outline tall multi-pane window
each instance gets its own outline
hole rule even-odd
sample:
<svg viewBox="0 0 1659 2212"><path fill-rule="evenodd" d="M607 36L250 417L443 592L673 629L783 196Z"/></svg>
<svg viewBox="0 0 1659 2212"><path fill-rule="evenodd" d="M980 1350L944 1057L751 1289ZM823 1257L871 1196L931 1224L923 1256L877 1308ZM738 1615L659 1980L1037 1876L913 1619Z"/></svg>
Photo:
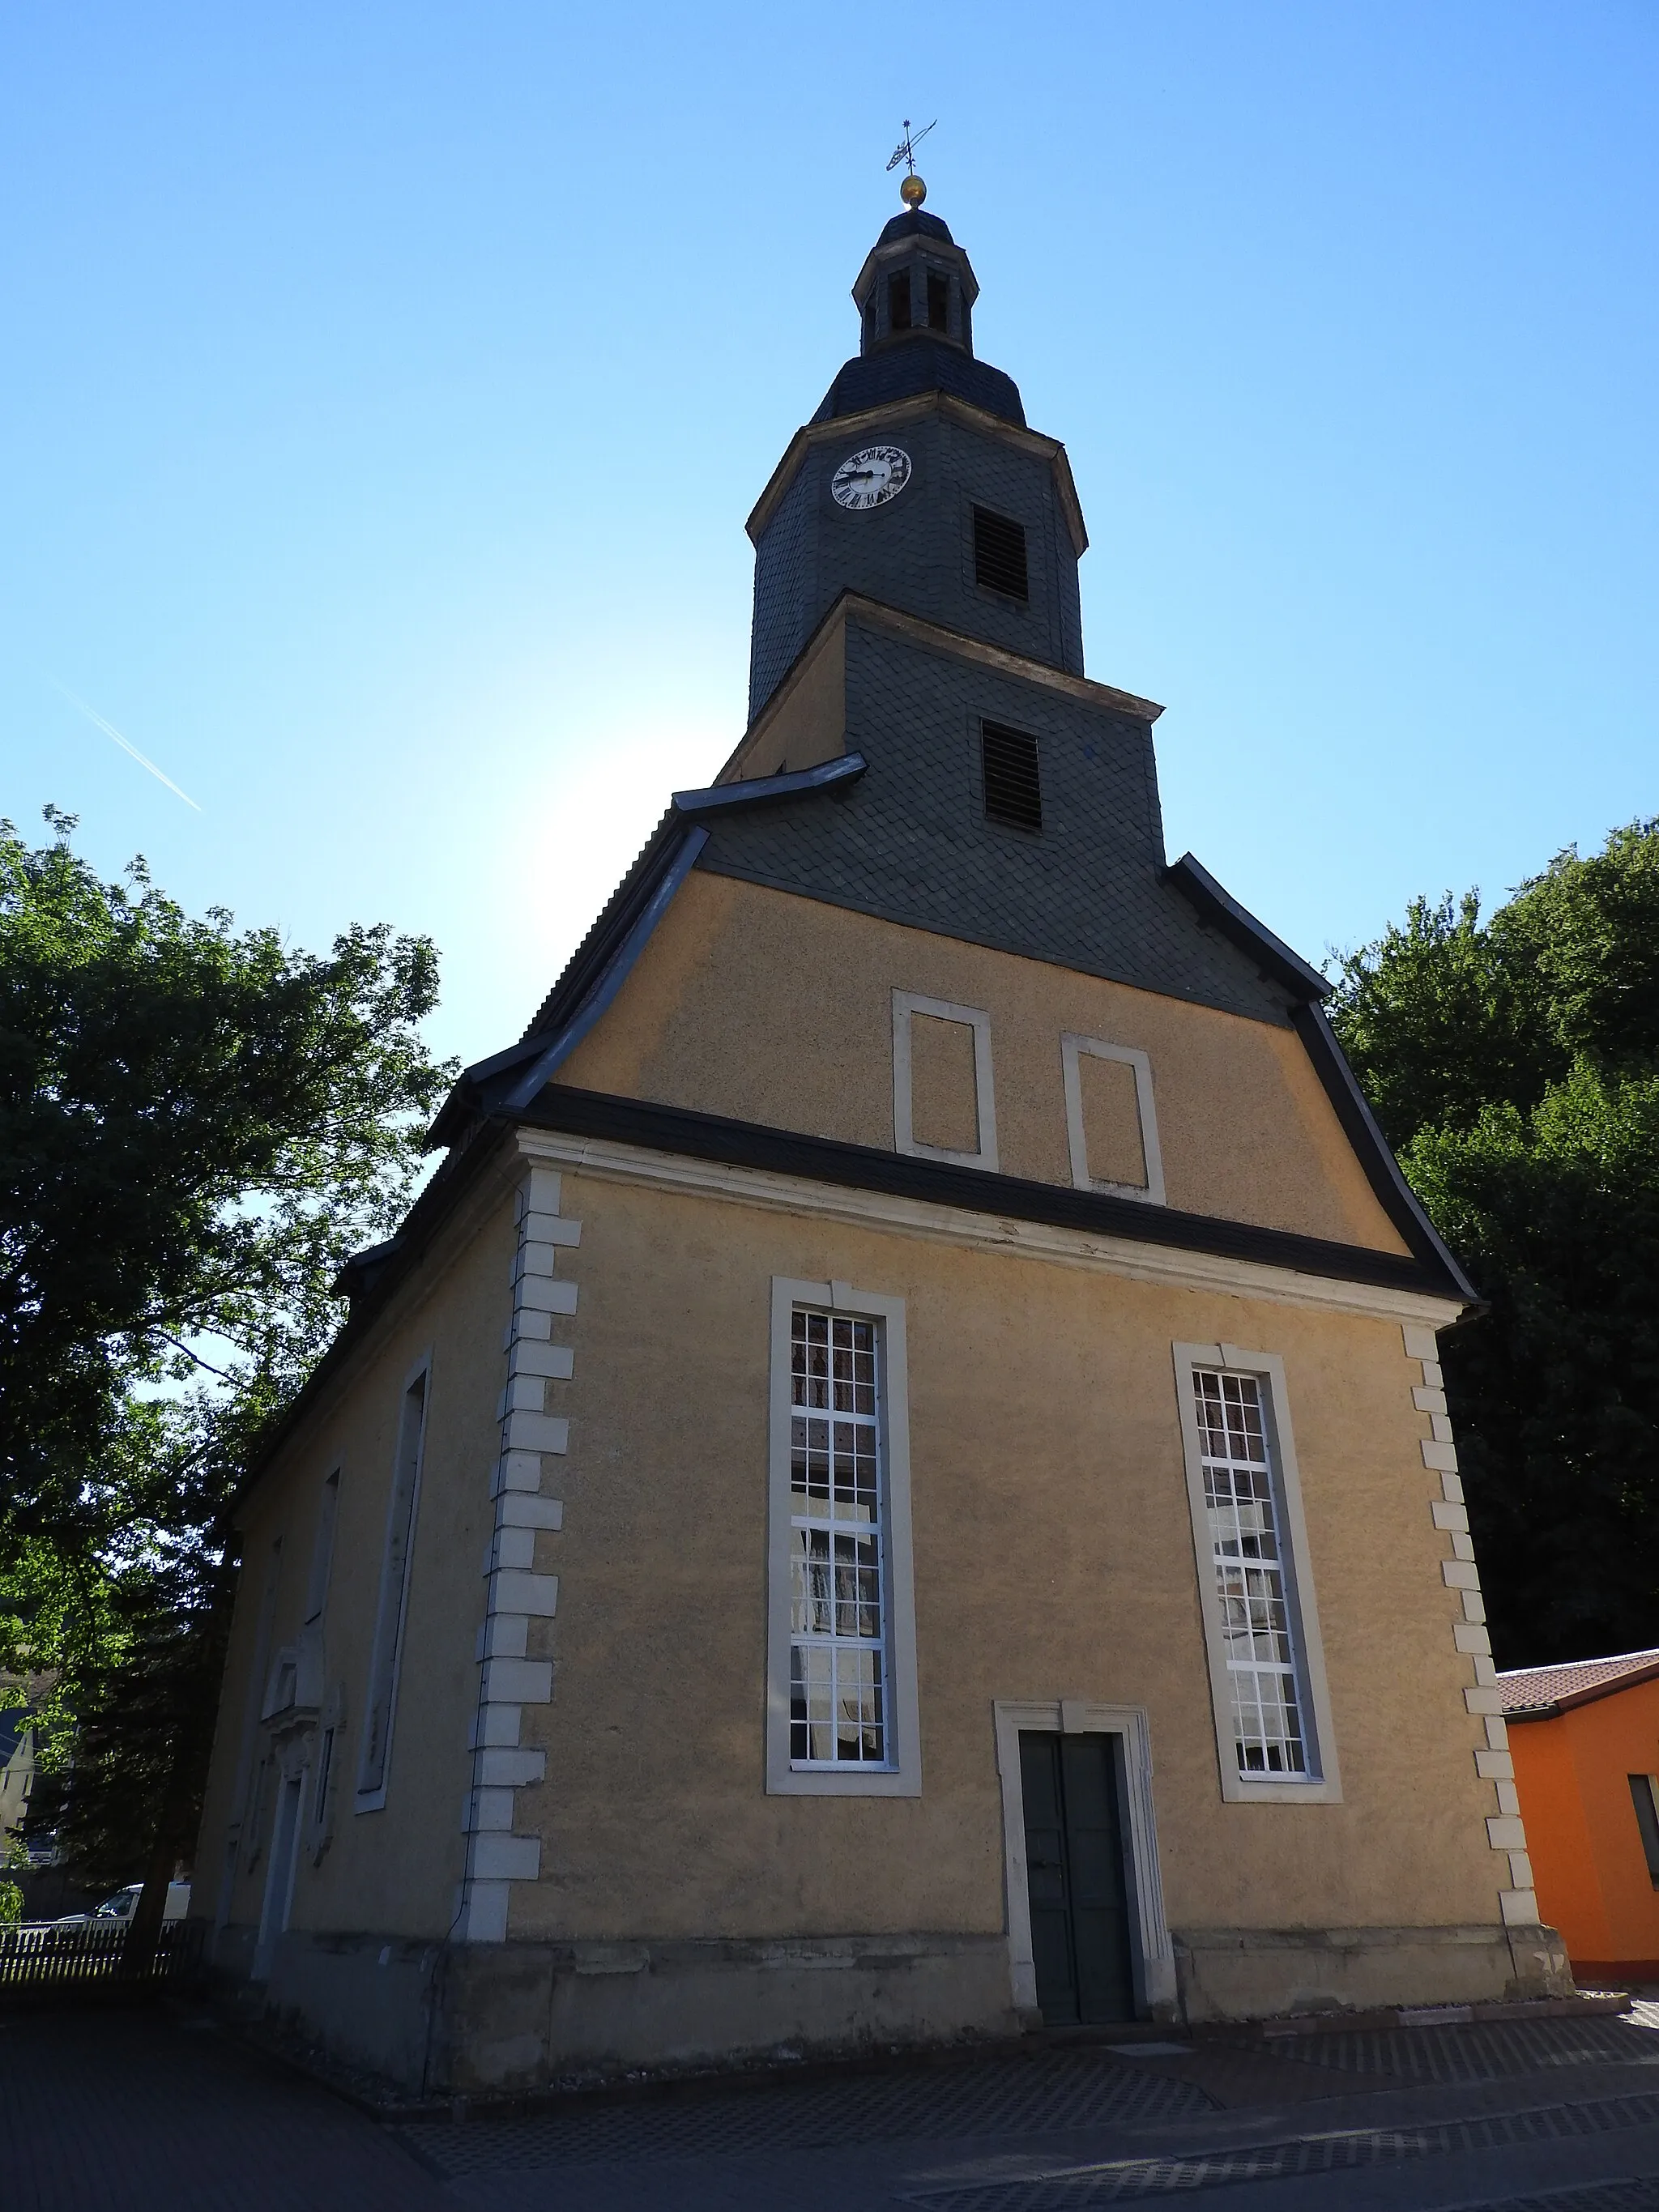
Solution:
<svg viewBox="0 0 1659 2212"><path fill-rule="evenodd" d="M793 1763L831 1768L885 1767L890 1764L884 1477L880 1428L878 1323L872 1320L795 1308L791 1328L789 1756Z"/></svg>
<svg viewBox="0 0 1659 2212"><path fill-rule="evenodd" d="M1255 1375L1198 1368L1192 1370L1209 1539L1218 1603L1236 1756L1241 1777L1306 1778L1308 1769L1282 1482L1275 1467L1270 1428L1265 1414L1261 1379Z"/></svg>
<svg viewBox="0 0 1659 2212"><path fill-rule="evenodd" d="M381 1578L361 1753L357 1810L373 1810L383 1804L405 1622L414 1522L419 1482L428 1378L425 1370L416 1375L404 1391L387 1514Z"/></svg>

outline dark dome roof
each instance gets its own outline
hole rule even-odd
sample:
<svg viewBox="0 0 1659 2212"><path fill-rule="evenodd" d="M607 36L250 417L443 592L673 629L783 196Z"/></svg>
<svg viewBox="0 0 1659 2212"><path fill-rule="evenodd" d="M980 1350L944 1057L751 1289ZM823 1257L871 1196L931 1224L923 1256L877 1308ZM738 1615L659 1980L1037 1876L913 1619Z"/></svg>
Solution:
<svg viewBox="0 0 1659 2212"><path fill-rule="evenodd" d="M1024 427L1026 420L1018 386L1006 374L965 352L960 346L920 334L846 362L811 420L820 422L859 412L928 391L939 390Z"/></svg>
<svg viewBox="0 0 1659 2212"><path fill-rule="evenodd" d="M923 236L939 240L948 245L955 244L948 228L942 219L920 210L908 210L888 221L877 240L877 249L907 237Z"/></svg>

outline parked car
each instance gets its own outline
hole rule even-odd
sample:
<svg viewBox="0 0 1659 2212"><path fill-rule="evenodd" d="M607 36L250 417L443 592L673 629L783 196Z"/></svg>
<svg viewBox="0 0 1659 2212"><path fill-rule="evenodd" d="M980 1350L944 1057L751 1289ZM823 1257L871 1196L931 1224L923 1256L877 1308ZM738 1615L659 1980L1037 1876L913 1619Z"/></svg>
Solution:
<svg viewBox="0 0 1659 2212"><path fill-rule="evenodd" d="M92 1911L64 1916L52 1923L58 1929L130 1922L136 1911L143 1885L133 1882L105 1899ZM169 1882L163 1917L166 1922L179 1921L188 1916L191 1885L186 1881Z"/></svg>

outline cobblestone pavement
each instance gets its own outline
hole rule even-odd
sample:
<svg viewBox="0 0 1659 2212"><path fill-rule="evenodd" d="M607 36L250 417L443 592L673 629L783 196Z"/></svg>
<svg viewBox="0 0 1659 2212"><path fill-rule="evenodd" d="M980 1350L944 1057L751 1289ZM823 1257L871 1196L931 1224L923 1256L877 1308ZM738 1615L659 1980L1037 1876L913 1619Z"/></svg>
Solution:
<svg viewBox="0 0 1659 2212"><path fill-rule="evenodd" d="M328 2092L247 2051L210 2021L192 2023L156 2008L0 2013L0 2205L7 2212L456 2212L455 2199L400 2142Z"/></svg>
<svg viewBox="0 0 1659 2212"><path fill-rule="evenodd" d="M671 2093L565 2101L529 2118L382 2123L245 2045L209 2018L174 2009L0 2015L0 2208L8 2212L1070 2212L1202 2195L1208 2212L1399 2212L1481 2207L1483 2212L1659 2212L1659 2010L1640 2006L1628 2015L1302 2036L1135 2049L1090 2045L761 2085L687 2085Z"/></svg>

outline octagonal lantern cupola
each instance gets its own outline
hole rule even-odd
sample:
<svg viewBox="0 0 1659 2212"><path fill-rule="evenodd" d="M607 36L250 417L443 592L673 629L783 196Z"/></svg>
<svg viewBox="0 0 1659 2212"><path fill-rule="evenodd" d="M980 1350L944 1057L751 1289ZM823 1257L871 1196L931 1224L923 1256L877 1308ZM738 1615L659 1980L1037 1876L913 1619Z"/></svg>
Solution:
<svg viewBox="0 0 1659 2212"><path fill-rule="evenodd" d="M852 291L860 315L860 354L865 356L921 337L944 340L972 355L971 315L979 289L966 253L955 244L943 220L914 207L888 222L859 273Z"/></svg>

